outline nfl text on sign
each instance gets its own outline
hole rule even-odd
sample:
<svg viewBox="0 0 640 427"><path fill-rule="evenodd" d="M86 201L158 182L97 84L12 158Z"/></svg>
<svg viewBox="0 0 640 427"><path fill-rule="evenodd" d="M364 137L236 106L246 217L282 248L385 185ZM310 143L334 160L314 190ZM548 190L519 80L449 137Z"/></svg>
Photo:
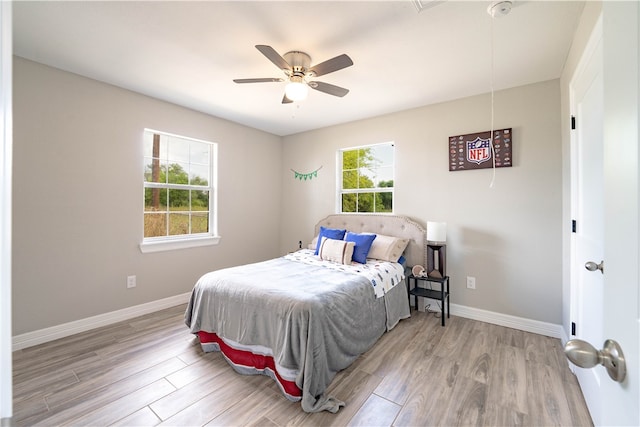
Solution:
<svg viewBox="0 0 640 427"><path fill-rule="evenodd" d="M489 168L493 167L495 161L495 167L512 167L512 128L493 130L493 146L491 143L491 131L487 131L470 134L453 136L449 137L449 170L452 171Z"/></svg>

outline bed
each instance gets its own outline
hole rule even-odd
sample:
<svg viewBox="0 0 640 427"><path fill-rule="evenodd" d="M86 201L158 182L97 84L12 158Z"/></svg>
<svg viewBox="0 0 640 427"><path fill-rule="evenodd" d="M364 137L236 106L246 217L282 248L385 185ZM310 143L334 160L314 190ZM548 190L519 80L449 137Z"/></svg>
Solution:
<svg viewBox="0 0 640 427"><path fill-rule="evenodd" d="M385 332L390 330L402 319L411 316L404 278L405 267L424 263L426 248L425 228L407 217L392 215L337 214L321 219L315 227L316 239L320 233L320 244L314 240L310 247L272 260L214 271L203 275L195 285L185 315L185 322L192 333L197 334L204 352L220 351L231 366L240 374L263 374L273 378L286 398L300 402L305 412L336 411L345 403L324 393L336 373L350 365L360 355L370 349ZM366 257L366 264L323 260L335 247L347 252L337 256L351 257L350 248L357 252L363 246L357 238L355 245L332 239L326 239L327 230L348 230L350 237L364 237L368 234L376 234L369 253L384 258L396 259L397 254L390 252L380 256L381 245L386 242L407 244L399 263L391 260Z"/></svg>

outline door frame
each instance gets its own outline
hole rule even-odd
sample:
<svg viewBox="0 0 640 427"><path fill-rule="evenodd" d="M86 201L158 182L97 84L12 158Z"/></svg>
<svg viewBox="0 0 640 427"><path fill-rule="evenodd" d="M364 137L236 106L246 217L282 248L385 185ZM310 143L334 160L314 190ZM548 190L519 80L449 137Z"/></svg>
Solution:
<svg viewBox="0 0 640 427"><path fill-rule="evenodd" d="M602 14L600 14L592 30L577 66L569 82L569 111L571 116L579 120L576 96L576 87L580 78L584 75L591 60L602 41L603 33L603 21ZM580 320L584 314L579 303L582 294L579 269L583 268L582 261L578 260L577 239L576 233L572 231L570 239L570 258L569 277L570 289L569 320L570 324L576 323L578 331L580 327ZM578 216L579 188L578 190L579 172L578 164L579 154L578 146L579 142L578 128L570 131L570 210L571 220L577 220L577 227L580 227L581 220ZM601 411L597 400L588 406L592 420L601 418ZM576 368L573 364L569 364L571 370L576 374ZM602 343L592 343L597 346Z"/></svg>
<svg viewBox="0 0 640 427"><path fill-rule="evenodd" d="M576 117L577 111L576 112L575 88L577 77L584 73L588 61L593 55L602 37L602 15L600 15L592 31L584 51L577 67L569 83L569 109L571 117ZM570 267L569 272L570 294L569 318L570 322L575 322L579 316L578 307L579 290L577 273L578 263L576 255L576 245L574 232L572 232L570 242ZM570 136L570 214L571 220L575 220L577 215L578 197L577 185L578 177L578 149L577 151L578 137L577 132L571 131Z"/></svg>

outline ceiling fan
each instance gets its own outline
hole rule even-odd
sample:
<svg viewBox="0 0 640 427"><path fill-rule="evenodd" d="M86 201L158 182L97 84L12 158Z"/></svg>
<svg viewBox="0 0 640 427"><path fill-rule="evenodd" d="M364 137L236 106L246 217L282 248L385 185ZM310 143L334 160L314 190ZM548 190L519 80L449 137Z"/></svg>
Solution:
<svg viewBox="0 0 640 427"><path fill-rule="evenodd" d="M350 90L335 85L311 79L352 66L353 62L346 53L310 67L311 59L309 55L300 51L290 51L281 56L269 45L255 45L257 49L273 63L284 72L286 78L262 78L234 79L235 83L289 82L285 88L285 94L282 100L283 105L306 98L309 87L328 94L340 97L345 96Z"/></svg>

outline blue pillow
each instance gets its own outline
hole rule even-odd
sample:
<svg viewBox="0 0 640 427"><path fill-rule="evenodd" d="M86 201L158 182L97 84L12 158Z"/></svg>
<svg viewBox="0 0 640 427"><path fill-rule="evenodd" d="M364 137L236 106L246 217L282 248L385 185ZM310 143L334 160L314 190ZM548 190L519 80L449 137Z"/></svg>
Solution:
<svg viewBox="0 0 640 427"><path fill-rule="evenodd" d="M376 238L376 234L362 234L347 232L344 238L345 241L350 241L355 242L355 246L353 255L352 259L358 263L365 264L367 255L375 238Z"/></svg>
<svg viewBox="0 0 640 427"><path fill-rule="evenodd" d="M336 229L326 228L321 226L315 251L314 255L318 255L322 240L322 236L330 239L343 240L346 230L344 229Z"/></svg>

